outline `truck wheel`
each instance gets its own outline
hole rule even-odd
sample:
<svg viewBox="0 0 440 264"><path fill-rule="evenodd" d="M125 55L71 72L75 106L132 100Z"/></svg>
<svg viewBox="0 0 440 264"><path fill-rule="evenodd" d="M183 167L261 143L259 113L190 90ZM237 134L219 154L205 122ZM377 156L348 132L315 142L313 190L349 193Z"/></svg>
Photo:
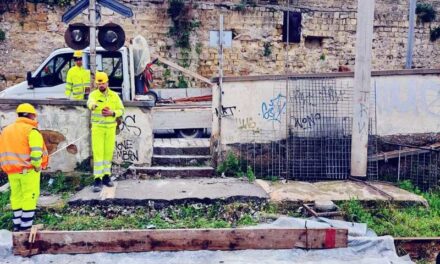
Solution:
<svg viewBox="0 0 440 264"><path fill-rule="evenodd" d="M179 138L201 138L203 135L203 129L178 129L180 130L176 130L176 133Z"/></svg>
<svg viewBox="0 0 440 264"><path fill-rule="evenodd" d="M158 97L156 93L152 91L150 91L145 94L148 95L150 99L154 100L154 106L156 105Z"/></svg>

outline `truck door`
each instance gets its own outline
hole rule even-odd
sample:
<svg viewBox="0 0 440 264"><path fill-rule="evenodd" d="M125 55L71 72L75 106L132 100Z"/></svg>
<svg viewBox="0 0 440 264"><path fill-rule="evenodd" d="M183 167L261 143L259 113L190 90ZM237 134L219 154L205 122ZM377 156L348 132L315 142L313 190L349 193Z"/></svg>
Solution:
<svg viewBox="0 0 440 264"><path fill-rule="evenodd" d="M67 71L73 66L74 66L73 55L72 53L67 53L54 56L51 60L47 62L45 66L37 73L33 79L34 99L57 98L65 98L65 84L67 75Z"/></svg>

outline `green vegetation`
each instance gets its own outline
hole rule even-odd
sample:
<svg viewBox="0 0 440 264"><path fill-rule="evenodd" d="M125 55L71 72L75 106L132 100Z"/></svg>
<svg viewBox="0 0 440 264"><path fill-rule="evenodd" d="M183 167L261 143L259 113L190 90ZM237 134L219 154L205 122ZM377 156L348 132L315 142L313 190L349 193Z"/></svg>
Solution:
<svg viewBox="0 0 440 264"><path fill-rule="evenodd" d="M234 10L236 11L243 12L246 8L248 6L252 7L256 7L257 5L255 1L253 0L241 0L241 2L236 5L235 4Z"/></svg>
<svg viewBox="0 0 440 264"><path fill-rule="evenodd" d="M234 153L230 151L230 152L227 153L226 158L224 161L217 166L217 173L220 175L224 174L226 176L231 176L240 178L245 177L251 182L255 181L256 177L254 172L253 171L251 166L244 166L245 162L240 162L239 160Z"/></svg>
<svg viewBox="0 0 440 264"><path fill-rule="evenodd" d="M12 230L12 216L13 216L12 212L9 208L8 203L9 205L9 200L10 192L8 191L6 192L0 193L0 229L5 229Z"/></svg>
<svg viewBox="0 0 440 264"><path fill-rule="evenodd" d="M430 22L434 21L436 17L436 12L432 5L428 3L417 3L416 12L416 13L418 17L423 23Z"/></svg>
<svg viewBox="0 0 440 264"><path fill-rule="evenodd" d="M395 206L385 202L381 204L377 204L373 207L366 206L359 201L354 199L343 203L340 206L345 213L348 221L364 222L379 235L388 235L404 237L411 237L424 236L431 237L440 235L440 190L435 190L428 192L422 192L416 188L408 181L404 181L400 183L399 187L423 196L428 202L429 208L418 205L413 205L402 207Z"/></svg>
<svg viewBox="0 0 440 264"><path fill-rule="evenodd" d="M188 88L189 86L188 87L188 82L186 81L184 76L183 75L179 75L178 77L178 81L177 88Z"/></svg>
<svg viewBox="0 0 440 264"><path fill-rule="evenodd" d="M38 210L35 223L44 225L46 230L109 230L132 229L140 229L155 228L159 229L182 228L222 228L255 225L259 223L259 217L254 213L263 209L265 206L257 203L236 203L224 204L216 203L208 205L202 204L193 204L173 205L157 210L149 206L89 206L71 207L67 206L61 209L56 209ZM0 219L0 229L12 229L12 213L7 207L9 197L9 193L3 193L0 197L1 206Z"/></svg>
<svg viewBox="0 0 440 264"><path fill-rule="evenodd" d="M195 50L198 55L200 55L202 52L203 44L199 42L197 44L196 42Z"/></svg>
<svg viewBox="0 0 440 264"><path fill-rule="evenodd" d="M218 175L219 174L223 174L223 173L227 176L241 176L240 173L241 172L240 163L238 159L234 154L233 152L228 152L226 156L226 158L222 163L221 162L217 168Z"/></svg>
<svg viewBox="0 0 440 264"><path fill-rule="evenodd" d="M93 178L90 174L85 174L74 176L67 176L60 172L50 176L43 174L40 185L41 183L41 192L43 193L56 194L67 195L76 191L80 190L86 186L90 186L93 182Z"/></svg>
<svg viewBox="0 0 440 264"><path fill-rule="evenodd" d="M6 34L1 28L0 30L0 41L2 41L6 40Z"/></svg>
<svg viewBox="0 0 440 264"><path fill-rule="evenodd" d="M435 41L440 38L440 27L436 27L432 29L431 28L430 35L430 39L432 42Z"/></svg>
<svg viewBox="0 0 440 264"><path fill-rule="evenodd" d="M186 3L182 0L171 0L167 12L171 19L173 24L169 31L169 35L175 40L176 46L180 48L191 49L190 40L190 35L195 29L199 28L201 24L199 20L194 20L191 11L193 6L184 4Z"/></svg>
<svg viewBox="0 0 440 264"><path fill-rule="evenodd" d="M249 167L248 165L246 175L249 182L254 182L256 178L254 173L250 165Z"/></svg>
<svg viewBox="0 0 440 264"><path fill-rule="evenodd" d="M262 213L275 215L280 214L298 217L297 205L280 205L262 202L218 202L211 204L189 203L177 205L168 205L157 208L153 205L139 206L67 206L56 209L40 209L37 214L36 223L43 223L47 229L53 230L134 229L156 228L160 229L173 228L218 228L255 225L263 221ZM427 237L440 236L440 190L433 190L429 192L422 192L409 181L404 181L399 184L401 188L422 196L429 202L429 207L418 205L397 206L387 202L376 203L372 206L353 199L339 204L345 215L347 221L361 222L365 223L379 235L388 235L404 237ZM59 194L66 198L75 190L90 184L92 177L85 175L78 177L68 177L62 174L56 174L50 182L48 177L41 179L42 193ZM255 180L255 176L250 165L244 173L237 158L231 151L219 167L219 171L237 176L241 175L251 181ZM0 229L11 229L12 212L9 208L9 192L0 193Z"/></svg>
<svg viewBox="0 0 440 264"><path fill-rule="evenodd" d="M271 43L269 42L265 42L263 46L264 46L263 56L265 57L269 57L272 53L271 47L272 47Z"/></svg>

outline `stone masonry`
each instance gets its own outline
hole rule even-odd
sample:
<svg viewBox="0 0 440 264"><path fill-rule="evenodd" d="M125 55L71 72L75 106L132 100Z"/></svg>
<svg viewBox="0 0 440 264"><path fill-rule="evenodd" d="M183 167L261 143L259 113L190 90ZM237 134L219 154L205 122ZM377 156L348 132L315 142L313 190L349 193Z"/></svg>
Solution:
<svg viewBox="0 0 440 264"><path fill-rule="evenodd" d="M127 43L138 34L143 35L148 41L152 52L177 62L206 77L216 77L218 70L218 58L217 49L209 47L209 30L218 29L219 14L223 12L225 19L225 30L232 30L233 34L232 48L225 50L224 72L226 76L237 76L271 74L281 74L286 72L286 45L282 40L283 10L287 10L286 1L247 1L256 3L244 5L241 0L227 1L186 1L186 16L197 23L196 29L190 32L191 49L177 48L175 41L169 33L173 23L168 14L169 0L124 0L135 12L135 19L126 19L103 8L102 20L101 24L111 21L122 25L126 33ZM357 0L293 0L290 5L290 10L302 12L302 26L301 43L288 45L287 71L297 73L331 72L353 70L355 58L356 12ZM0 42L0 90L24 80L27 71L33 70L54 50L65 46L63 35L67 26L61 22L61 15L68 9L40 4L27 3L27 12L20 12L18 8L3 13L0 17L0 27L6 34L6 40ZM408 0L376 0L376 7L374 27L373 70L391 70L404 68L408 33ZM415 68L438 68L440 64L440 50L439 41L433 42L429 41L430 29L439 25L438 13L436 21L429 23L416 22L415 44L413 64ZM178 73L156 66L155 73L158 87L177 85ZM432 4L436 11L440 12L440 0L423 1ZM201 86L201 84L187 78L188 86ZM74 22L85 22L88 16L84 14Z"/></svg>

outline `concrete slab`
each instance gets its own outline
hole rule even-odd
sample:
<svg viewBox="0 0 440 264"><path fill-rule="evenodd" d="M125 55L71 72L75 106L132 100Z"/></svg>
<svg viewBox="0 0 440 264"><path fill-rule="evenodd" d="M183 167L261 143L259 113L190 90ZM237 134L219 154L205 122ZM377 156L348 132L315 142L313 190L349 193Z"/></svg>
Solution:
<svg viewBox="0 0 440 264"><path fill-rule="evenodd" d="M143 204L149 201L171 202L211 200L245 199L250 200L263 199L265 200L269 198L266 192L256 184L253 184L246 181L232 178L219 178L215 179L203 178L198 179L176 179L144 180L131 180L119 181L113 192L106 190L111 188L104 188L102 192L106 192L106 196L99 193L93 193L90 187L84 189L72 197L69 202L72 204L91 203L107 200L117 203L121 202L126 203ZM107 194L114 193L113 197Z"/></svg>
<svg viewBox="0 0 440 264"><path fill-rule="evenodd" d="M285 183L278 182L274 183L269 181L257 180L256 183L262 187L269 195L271 200L274 202L282 202L286 201L299 202L312 202L316 200L325 200L340 201L349 200L354 198L363 201L385 201L389 199L387 196L364 184L352 181L331 181L311 183L310 182L292 181ZM377 187L394 198L392 199L399 202L409 202L427 204L427 201L422 197L398 188L388 183L384 183L372 182L371 184Z"/></svg>
<svg viewBox="0 0 440 264"><path fill-rule="evenodd" d="M53 195L49 196L40 196L38 200L38 207L43 208L62 208L64 205L65 204L63 200L60 195Z"/></svg>

